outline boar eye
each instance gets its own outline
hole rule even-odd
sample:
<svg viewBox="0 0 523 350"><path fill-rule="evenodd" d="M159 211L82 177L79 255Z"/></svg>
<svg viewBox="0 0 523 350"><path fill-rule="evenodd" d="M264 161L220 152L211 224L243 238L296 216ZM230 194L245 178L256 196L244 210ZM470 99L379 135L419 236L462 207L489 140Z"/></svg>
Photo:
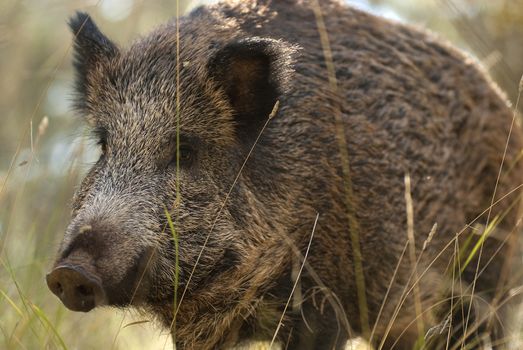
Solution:
<svg viewBox="0 0 523 350"><path fill-rule="evenodd" d="M177 163L177 151L179 152L179 165L184 167L188 166L193 162L194 158L194 152L193 148L189 145L181 142L177 150L175 148L175 150L169 166L176 167Z"/></svg>

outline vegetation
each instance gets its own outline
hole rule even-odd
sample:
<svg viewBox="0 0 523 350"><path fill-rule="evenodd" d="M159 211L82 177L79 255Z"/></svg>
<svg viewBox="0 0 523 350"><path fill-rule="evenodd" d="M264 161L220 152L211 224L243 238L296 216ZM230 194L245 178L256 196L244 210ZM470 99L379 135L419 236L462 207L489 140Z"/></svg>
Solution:
<svg viewBox="0 0 523 350"><path fill-rule="evenodd" d="M134 0L67 1L63 0L3 0L0 4L0 112L2 116L0 134L0 349L107 349L160 349L172 347L169 335L152 326L150 320L130 312L102 309L86 314L69 312L47 289L45 278L69 218L69 203L75 187L98 153L83 130L80 122L72 115L70 106L72 75L70 51L71 39L65 20L77 9L85 10L92 14L104 30L118 42L125 43L170 18L175 12L175 2L168 0L149 2ZM412 2L393 0L353 1L376 12L428 27L475 55L514 103L517 97L519 80L523 69L523 44L523 0L478 1L454 0L427 0ZM182 8L189 9L197 4L181 1Z"/></svg>

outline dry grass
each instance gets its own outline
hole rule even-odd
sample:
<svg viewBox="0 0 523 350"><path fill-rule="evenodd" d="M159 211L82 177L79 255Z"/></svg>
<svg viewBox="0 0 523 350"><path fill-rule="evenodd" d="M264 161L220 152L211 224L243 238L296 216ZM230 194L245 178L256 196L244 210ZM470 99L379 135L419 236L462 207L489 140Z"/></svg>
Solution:
<svg viewBox="0 0 523 350"><path fill-rule="evenodd" d="M73 8L85 8L85 2L77 1L44 3L50 7L45 9L37 0L27 2L31 6L25 7L12 0L7 0L0 7L0 47L6 54L0 70L2 74L0 106L4 118L0 124L0 349L157 349L170 348L170 335L161 333L153 324L139 316L107 308L84 314L68 312L47 289L44 277L68 220L69 214L68 204L75 188L93 157L87 141L68 111L56 107L64 98L72 74L68 63L70 43L64 20ZM168 12L174 13L171 0L146 7L142 1L137 3L126 24L107 23L108 31L123 33L119 39L124 41L168 17ZM362 339L353 339L346 348L357 350L370 349ZM361 275L358 286L361 308L366 309L364 297L365 283ZM333 66L329 59L328 38L325 31L322 35L328 67ZM404 293L414 293L420 271L416 271L413 282ZM336 90L335 77L331 68L329 79L332 90ZM269 349L269 343L262 343L249 347L253 349ZM350 186L348 158L344 173L346 183ZM45 18L50 14L56 23L48 23ZM351 188L347 186L347 198L350 205ZM101 15L91 3L90 12ZM481 252L481 246L476 244L473 253ZM410 253L411 263L415 266L416 257ZM495 227L483 229L484 234L490 233ZM362 324L369 324L363 312ZM372 334L372 325L368 325L367 334ZM347 142L340 138L340 149ZM463 260L465 264L471 260L469 255ZM350 232L356 240L357 232ZM349 213L348 221L353 220Z"/></svg>

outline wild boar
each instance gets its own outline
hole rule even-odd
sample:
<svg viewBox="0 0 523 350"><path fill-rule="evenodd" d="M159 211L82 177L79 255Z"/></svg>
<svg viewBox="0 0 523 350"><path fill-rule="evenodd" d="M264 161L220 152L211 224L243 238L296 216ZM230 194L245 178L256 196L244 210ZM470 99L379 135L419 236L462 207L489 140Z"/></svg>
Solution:
<svg viewBox="0 0 523 350"><path fill-rule="evenodd" d="M502 343L506 335L496 323L498 306L504 305L514 276L510 257L517 253L517 224L520 202L522 133L503 94L471 58L425 32L359 11L334 0L230 1L199 7L184 18L175 19L123 49L106 37L86 13L77 13L69 22L75 37L76 109L91 127L100 145L101 155L85 178L74 199L72 218L47 281L50 288L72 311L89 311L97 306L134 307L156 317L172 333L177 349L223 349L255 340L275 340L290 349L342 349L348 338L359 335L381 348L409 349L423 341L427 347L445 348L448 344L477 344L485 335ZM475 300L483 300L494 312Z"/></svg>

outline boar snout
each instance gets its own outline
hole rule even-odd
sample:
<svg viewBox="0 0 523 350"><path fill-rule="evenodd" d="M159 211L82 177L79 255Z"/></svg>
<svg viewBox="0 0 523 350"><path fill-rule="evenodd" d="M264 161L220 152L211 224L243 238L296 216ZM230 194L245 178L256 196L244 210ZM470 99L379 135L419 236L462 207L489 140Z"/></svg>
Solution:
<svg viewBox="0 0 523 350"><path fill-rule="evenodd" d="M59 297L63 304L68 308L74 311L88 312L96 306L103 305L106 298L99 277L88 273L80 266L67 264L61 265L53 269L46 277L47 285L52 292Z"/></svg>
<svg viewBox="0 0 523 350"><path fill-rule="evenodd" d="M148 265L154 265L153 248L140 243L140 236L131 232L116 222L111 222L106 218L94 215L89 217L83 216L77 217L69 227L63 240L56 260L51 272L47 276L47 283L50 290L59 297L65 306L71 310L87 312L98 306L104 305L119 306L141 303L148 294Z"/></svg>

